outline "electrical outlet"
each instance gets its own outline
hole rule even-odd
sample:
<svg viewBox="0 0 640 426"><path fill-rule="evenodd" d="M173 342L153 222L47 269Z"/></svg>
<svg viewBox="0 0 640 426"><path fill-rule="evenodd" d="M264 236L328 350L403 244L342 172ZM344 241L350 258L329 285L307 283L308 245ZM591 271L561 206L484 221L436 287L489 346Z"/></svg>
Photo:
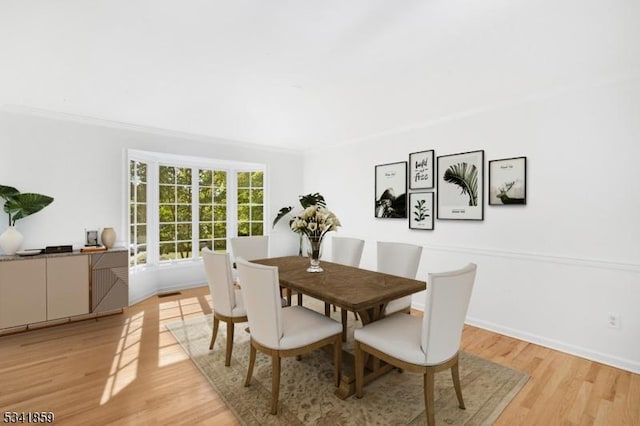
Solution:
<svg viewBox="0 0 640 426"><path fill-rule="evenodd" d="M619 329L620 327L620 315L615 313L609 313L607 319L607 323L609 328L615 329Z"/></svg>

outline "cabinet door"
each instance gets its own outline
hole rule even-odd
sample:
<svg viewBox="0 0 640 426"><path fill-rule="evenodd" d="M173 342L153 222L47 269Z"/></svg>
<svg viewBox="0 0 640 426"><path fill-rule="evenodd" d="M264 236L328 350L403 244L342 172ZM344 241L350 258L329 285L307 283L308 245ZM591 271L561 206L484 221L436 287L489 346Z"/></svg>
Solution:
<svg viewBox="0 0 640 426"><path fill-rule="evenodd" d="M52 258L47 258L47 319L50 320L89 313L89 265L88 256L82 255L76 256L68 256Z"/></svg>
<svg viewBox="0 0 640 426"><path fill-rule="evenodd" d="M118 251L92 254L92 303L91 312L105 312L120 309L128 306L128 251Z"/></svg>
<svg viewBox="0 0 640 426"><path fill-rule="evenodd" d="M46 320L46 259L34 259L31 260L0 261L0 328L6 328L44 321Z"/></svg>

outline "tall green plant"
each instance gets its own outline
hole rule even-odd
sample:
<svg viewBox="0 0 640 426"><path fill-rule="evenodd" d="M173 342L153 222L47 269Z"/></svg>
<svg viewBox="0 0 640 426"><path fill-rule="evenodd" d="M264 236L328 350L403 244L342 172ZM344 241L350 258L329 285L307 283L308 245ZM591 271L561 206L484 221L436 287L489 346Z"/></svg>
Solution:
<svg viewBox="0 0 640 426"><path fill-rule="evenodd" d="M16 221L38 212L53 202L53 198L45 195L34 193L21 193L16 188L8 186L0 185L0 198L5 199L4 210L8 215L9 221L9 226L15 226Z"/></svg>
<svg viewBox="0 0 640 426"><path fill-rule="evenodd" d="M477 185L478 187L478 170L476 166L464 162L449 166L443 177L445 181L460 186L462 194L468 194L469 198L469 206L477 206L478 198Z"/></svg>

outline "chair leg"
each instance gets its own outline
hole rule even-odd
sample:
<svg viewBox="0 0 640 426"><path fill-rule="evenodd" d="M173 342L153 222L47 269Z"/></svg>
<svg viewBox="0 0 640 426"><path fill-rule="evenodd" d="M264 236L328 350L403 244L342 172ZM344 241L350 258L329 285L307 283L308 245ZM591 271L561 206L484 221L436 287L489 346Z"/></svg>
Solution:
<svg viewBox="0 0 640 426"><path fill-rule="evenodd" d="M333 312L336 312L336 306L335 305L331 305L333 306Z"/></svg>
<svg viewBox="0 0 640 426"><path fill-rule="evenodd" d="M459 404L459 408L466 409L463 399L460 383L458 363L456 359L456 363L451 367L451 373L454 386L458 400Z"/></svg>
<svg viewBox="0 0 640 426"><path fill-rule="evenodd" d="M291 306L292 298L292 293L291 289L286 289L286 297L288 306Z"/></svg>
<svg viewBox="0 0 640 426"><path fill-rule="evenodd" d="M347 341L347 312L348 311L343 308L341 308L341 312L342 332L342 341L345 342Z"/></svg>
<svg viewBox="0 0 640 426"><path fill-rule="evenodd" d="M213 329L212 336L209 349L212 350L216 339L219 325L219 319L214 316L213 319Z"/></svg>
<svg viewBox="0 0 640 426"><path fill-rule="evenodd" d="M363 394L364 368L364 354L362 350L358 341L356 341L354 349L355 355L355 371L356 393L356 398L362 398Z"/></svg>
<svg viewBox="0 0 640 426"><path fill-rule="evenodd" d="M354 319L357 320L359 319L357 312L354 311L353 313L354 315Z"/></svg>
<svg viewBox="0 0 640 426"><path fill-rule="evenodd" d="M298 305L301 306L303 305L303 297L302 293L298 293L297 297Z"/></svg>
<svg viewBox="0 0 640 426"><path fill-rule="evenodd" d="M427 426L435 426L434 403L434 378L435 370L428 367L424 375L424 388L425 406L427 422Z"/></svg>
<svg viewBox="0 0 640 426"><path fill-rule="evenodd" d="M340 387L341 375L342 349L340 337L337 336L333 344L334 354L334 373L336 377L336 387Z"/></svg>
<svg viewBox="0 0 640 426"><path fill-rule="evenodd" d="M278 401L279 397L280 373L280 357L277 353L272 355L272 391L271 414L277 414Z"/></svg>
<svg viewBox="0 0 640 426"><path fill-rule="evenodd" d="M250 342L250 356L247 375L245 382L245 387L249 386L251 382L253 370L255 362L256 356L256 348Z"/></svg>
<svg viewBox="0 0 640 426"><path fill-rule="evenodd" d="M226 324L227 332L226 347L225 362L225 366L229 366L230 364L233 346L234 333L235 325L229 320Z"/></svg>

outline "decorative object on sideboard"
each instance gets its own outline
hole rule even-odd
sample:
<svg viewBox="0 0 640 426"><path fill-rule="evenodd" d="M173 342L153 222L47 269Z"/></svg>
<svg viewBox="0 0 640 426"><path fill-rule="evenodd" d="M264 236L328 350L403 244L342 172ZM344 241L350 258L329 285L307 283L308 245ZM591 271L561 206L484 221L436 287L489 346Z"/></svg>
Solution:
<svg viewBox="0 0 640 426"><path fill-rule="evenodd" d="M12 255L16 254L22 243L23 237L21 233L15 229L15 226L9 226L0 236L0 249L7 255Z"/></svg>
<svg viewBox="0 0 640 426"><path fill-rule="evenodd" d="M34 193L21 193L16 188L8 186L0 185L0 198L5 199L4 210L8 215L9 223L8 229L0 235L0 247L6 255L14 255L20 247L23 240L23 236L15 227L16 221L23 218L38 212L51 203L55 199L45 195Z"/></svg>
<svg viewBox="0 0 640 426"><path fill-rule="evenodd" d="M116 234L115 230L111 227L108 227L104 228L101 234L101 240L103 245L108 249L112 248L115 243L116 239Z"/></svg>
<svg viewBox="0 0 640 426"><path fill-rule="evenodd" d="M96 230L86 230L85 228L85 247L92 247L99 246L98 241L98 231Z"/></svg>
<svg viewBox="0 0 640 426"><path fill-rule="evenodd" d="M57 245L55 246L49 246L45 247L44 252L46 254L72 253L73 251L73 246L71 245Z"/></svg>

